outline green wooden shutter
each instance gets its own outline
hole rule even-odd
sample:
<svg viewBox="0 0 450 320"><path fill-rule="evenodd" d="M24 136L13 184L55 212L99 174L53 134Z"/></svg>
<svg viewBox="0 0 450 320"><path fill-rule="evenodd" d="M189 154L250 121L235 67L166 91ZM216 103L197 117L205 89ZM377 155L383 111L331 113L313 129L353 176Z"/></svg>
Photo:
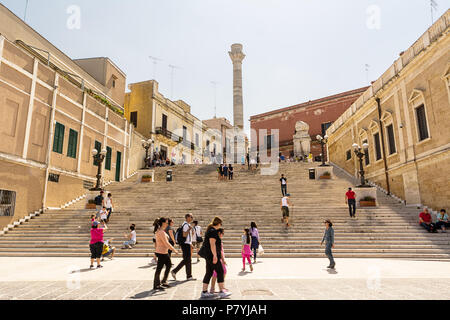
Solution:
<svg viewBox="0 0 450 320"><path fill-rule="evenodd" d="M72 129L70 129L69 134L69 138L67 156L69 157L76 158L77 152L77 146L78 136L78 132Z"/></svg>
<svg viewBox="0 0 450 320"><path fill-rule="evenodd" d="M65 127L65 126L57 122L56 121L55 128L54 138L53 145L53 151L58 153L62 154L63 150L64 135Z"/></svg>
<svg viewBox="0 0 450 320"><path fill-rule="evenodd" d="M109 147L107 147L107 152L105 160L105 169L110 170L111 170L111 163L112 153L112 149Z"/></svg>

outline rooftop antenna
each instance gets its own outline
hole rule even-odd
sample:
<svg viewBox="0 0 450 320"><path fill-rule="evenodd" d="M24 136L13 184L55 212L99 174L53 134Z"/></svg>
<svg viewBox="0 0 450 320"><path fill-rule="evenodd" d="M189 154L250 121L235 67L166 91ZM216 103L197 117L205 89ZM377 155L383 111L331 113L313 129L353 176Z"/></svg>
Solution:
<svg viewBox="0 0 450 320"><path fill-rule="evenodd" d="M25 10L24 15L24 22L26 22L27 9L28 7L29 0L26 0Z"/></svg>
<svg viewBox="0 0 450 320"><path fill-rule="evenodd" d="M432 25L434 22L433 11L437 11L438 3L434 0L430 0L431 17L431 19Z"/></svg>
<svg viewBox="0 0 450 320"><path fill-rule="evenodd" d="M180 69L182 68L174 65L168 65L169 68L171 68L171 98L173 101L173 90L174 84L173 86L174 82L174 70L176 69Z"/></svg>
<svg viewBox="0 0 450 320"><path fill-rule="evenodd" d="M369 64L365 64L366 78L366 82L369 83L369 70L370 66Z"/></svg>
<svg viewBox="0 0 450 320"><path fill-rule="evenodd" d="M214 90L214 118L218 117L217 116L216 111L217 111L216 98L216 90L218 82L214 81L210 81L210 82L213 86Z"/></svg>
<svg viewBox="0 0 450 320"><path fill-rule="evenodd" d="M154 67L153 68L153 77L155 81L156 79L156 69L158 61L164 61L161 59L156 57L150 56L149 57L153 62Z"/></svg>

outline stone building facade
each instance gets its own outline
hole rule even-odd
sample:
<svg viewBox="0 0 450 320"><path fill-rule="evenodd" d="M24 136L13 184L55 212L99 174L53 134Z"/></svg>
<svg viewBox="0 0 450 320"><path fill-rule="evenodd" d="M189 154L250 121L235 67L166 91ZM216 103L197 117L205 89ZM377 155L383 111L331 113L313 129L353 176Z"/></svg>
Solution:
<svg viewBox="0 0 450 320"><path fill-rule="evenodd" d="M0 4L0 108L2 115L0 121L0 226L4 226L40 209L60 206L84 194L95 183L98 166L94 164L91 153L94 148L107 150L107 156L103 164L103 182L126 179L133 171L142 166L134 157L143 158L142 150L130 156L130 150L133 146L133 129L123 116L123 108L121 104L124 98L125 74L107 58L95 58L90 66L81 66L54 46L5 7ZM93 69L104 70L94 75ZM105 81L98 81L96 77L102 77ZM102 64L95 67L95 62Z"/></svg>
<svg viewBox="0 0 450 320"><path fill-rule="evenodd" d="M271 129L279 129L279 145L280 151L284 156L289 156L294 149L293 138L297 121L303 121L309 125L309 133L312 139L311 146L311 151L313 155L317 157L321 154L321 146L316 140L317 134L324 135L325 130L368 88L368 87L358 89L349 91L300 104L252 116L250 118L251 129L256 131L256 137L252 143L252 149L256 149L256 145L266 145L267 137L265 142L259 141L260 137L259 130L263 129L267 130L267 136L271 136Z"/></svg>
<svg viewBox="0 0 450 320"><path fill-rule="evenodd" d="M362 145L365 141L370 145L364 165L367 179L402 199L406 200L406 204L415 205L423 204L437 210L441 208L450 209L450 126L450 29L450 9L441 17L409 48L400 54L399 58L334 123L327 131L329 138L328 149L330 161L355 176L359 167L358 162L352 150L352 143Z"/></svg>

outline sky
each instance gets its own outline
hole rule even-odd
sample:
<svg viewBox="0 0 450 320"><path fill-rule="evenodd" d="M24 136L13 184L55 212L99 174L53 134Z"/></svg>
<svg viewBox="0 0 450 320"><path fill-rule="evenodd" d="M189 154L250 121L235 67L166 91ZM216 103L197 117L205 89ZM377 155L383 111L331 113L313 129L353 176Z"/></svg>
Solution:
<svg viewBox="0 0 450 320"><path fill-rule="evenodd" d="M232 43L241 43L246 57L243 62L243 92L245 129L249 129L249 117L253 115L362 87L377 79L398 57L399 53L413 44L432 23L430 0L160 0L28 0L26 22L37 31L73 59L104 56L108 57L127 74L127 84L156 78L161 94L172 100L182 99L191 106L191 112L201 120L212 118L216 113L217 117L225 117L233 122L233 81L232 64L228 54ZM0 2L21 18L25 16L26 0L0 0ZM435 20L449 8L450 1L434 0L438 5L433 14ZM156 69L149 56L158 58ZM173 77L169 65L175 66Z"/></svg>

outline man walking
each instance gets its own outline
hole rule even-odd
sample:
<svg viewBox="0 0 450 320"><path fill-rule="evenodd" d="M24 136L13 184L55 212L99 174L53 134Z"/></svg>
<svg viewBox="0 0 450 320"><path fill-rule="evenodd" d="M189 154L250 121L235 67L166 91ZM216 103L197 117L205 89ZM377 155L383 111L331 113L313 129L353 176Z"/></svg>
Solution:
<svg viewBox="0 0 450 320"><path fill-rule="evenodd" d="M180 236L177 232L176 239L182 250L183 259L178 265L171 273L172 277L176 280L176 274L184 265L186 268L187 280L196 280L192 276L192 269L191 260L192 256L191 254L192 238L191 234L193 229L190 224L193 220L193 216L189 213L185 215L185 220L182 225L182 229L180 230L182 234Z"/></svg>
<svg viewBox="0 0 450 320"><path fill-rule="evenodd" d="M284 197L287 193L287 180L284 176L284 174L282 174L280 179L282 195Z"/></svg>
<svg viewBox="0 0 450 320"><path fill-rule="evenodd" d="M290 206L289 199L290 194L285 194L281 200L282 221L284 223L286 223L286 227L287 229L290 225L289 224L289 204Z"/></svg>
<svg viewBox="0 0 450 320"><path fill-rule="evenodd" d="M326 228L321 244L322 246L324 241L326 244L325 253L328 258L330 262L329 266L326 268L334 269L335 267L335 262L332 254L332 250L330 249L334 248L334 230L332 227L332 222L329 220L325 220L324 222L326 226Z"/></svg>
<svg viewBox="0 0 450 320"><path fill-rule="evenodd" d="M345 200L347 205L348 203L350 217L356 218L355 214L356 212L356 201L355 197L356 195L354 191L352 191L352 188L348 188L348 190L345 195Z"/></svg>

